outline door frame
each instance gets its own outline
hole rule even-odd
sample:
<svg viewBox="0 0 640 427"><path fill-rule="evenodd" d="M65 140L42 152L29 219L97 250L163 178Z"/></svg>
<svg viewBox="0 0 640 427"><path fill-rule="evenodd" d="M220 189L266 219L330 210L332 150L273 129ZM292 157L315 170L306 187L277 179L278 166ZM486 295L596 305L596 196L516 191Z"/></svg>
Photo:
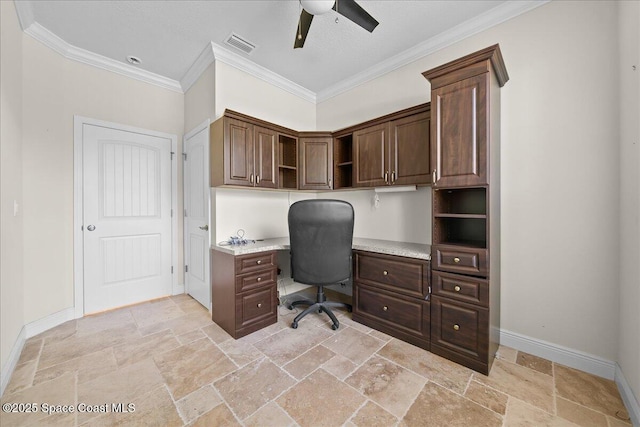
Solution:
<svg viewBox="0 0 640 427"><path fill-rule="evenodd" d="M207 119L192 129L183 136L181 159L186 150L186 141L203 130L207 130L207 136L210 137L210 132L209 128L211 121L208 117ZM207 202L207 206L206 208L208 217L209 229L208 233L209 247L211 244L214 233L214 226L211 222L211 196L210 183L206 188L208 189ZM186 256L187 252L187 244L186 239L188 238L187 221L183 219L183 237L182 241L183 249L183 255L184 259L183 265L187 265L187 260ZM182 171L183 179L183 208L185 203L187 180L185 179L186 173L186 168L183 161L183 167ZM188 293L187 279L186 278L187 273L184 271L184 293ZM212 296L210 291L209 294L209 301L207 309L211 312L212 308ZM211 174L211 168L210 159L208 159L209 165L209 176L207 181L209 181ZM184 219L184 208L182 214ZM210 279L210 271L209 273L209 281Z"/></svg>
<svg viewBox="0 0 640 427"><path fill-rule="evenodd" d="M74 115L74 212L73 231L74 311L75 318L80 318L84 316L84 268L83 233L82 229L83 223L83 205L84 201L83 192L83 125L90 125L143 134L171 140L171 204L172 216L171 220L172 228L171 236L172 288L172 295L184 293L184 286L178 283L178 273L177 269L179 265L177 245L178 237L178 220L177 209L178 189L177 158L182 156L177 156L177 135L170 134L107 121Z"/></svg>

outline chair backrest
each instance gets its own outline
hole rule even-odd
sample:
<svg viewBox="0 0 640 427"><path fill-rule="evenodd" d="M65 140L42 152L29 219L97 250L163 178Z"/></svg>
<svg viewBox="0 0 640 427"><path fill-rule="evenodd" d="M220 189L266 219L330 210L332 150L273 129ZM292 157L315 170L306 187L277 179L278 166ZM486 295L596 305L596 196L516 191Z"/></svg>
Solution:
<svg viewBox="0 0 640 427"><path fill-rule="evenodd" d="M349 279L351 274L351 264L352 242L354 223L354 211L352 205L344 201L334 200L315 199L296 202L290 206L288 217L290 240L291 263L292 277L296 282L312 285L329 285L343 282Z"/></svg>

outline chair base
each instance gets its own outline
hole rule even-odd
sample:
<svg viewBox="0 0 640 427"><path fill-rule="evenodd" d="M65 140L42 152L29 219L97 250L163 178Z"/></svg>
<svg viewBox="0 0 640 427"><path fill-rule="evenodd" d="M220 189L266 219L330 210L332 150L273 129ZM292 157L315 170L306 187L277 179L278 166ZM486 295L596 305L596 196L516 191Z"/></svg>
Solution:
<svg viewBox="0 0 640 427"><path fill-rule="evenodd" d="M329 307L346 307L350 313L353 307L349 304L338 302L333 302L327 301L323 291L323 285L318 286L317 300L315 301L308 299L296 301L291 303L288 308L291 310L296 306L301 305L306 305L309 307L302 312L298 314L294 319L291 326L295 330L298 326L298 322L309 313L316 311L319 313L324 312L329 316L332 321L332 329L336 331L339 327L339 322L334 314Z"/></svg>

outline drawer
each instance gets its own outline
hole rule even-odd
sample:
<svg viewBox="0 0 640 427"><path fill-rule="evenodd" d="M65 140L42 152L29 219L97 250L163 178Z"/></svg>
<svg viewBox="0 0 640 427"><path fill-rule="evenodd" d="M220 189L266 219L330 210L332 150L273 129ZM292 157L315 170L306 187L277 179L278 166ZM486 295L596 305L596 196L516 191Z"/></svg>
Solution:
<svg viewBox="0 0 640 427"><path fill-rule="evenodd" d="M423 299L427 296L428 292L429 263L425 260L420 260L389 255L382 255L365 252L355 251L355 257L354 280L359 282L384 288L393 292L399 292L405 295Z"/></svg>
<svg viewBox="0 0 640 427"><path fill-rule="evenodd" d="M431 280L432 286L432 292L434 295L443 296L454 300L476 304L488 307L489 303L489 285L487 280L483 279L436 271L433 271Z"/></svg>
<svg viewBox="0 0 640 427"><path fill-rule="evenodd" d="M244 328L252 324L273 318L273 323L277 322L277 298L276 291L277 287L275 285L266 288L241 294L236 297L236 329Z"/></svg>
<svg viewBox="0 0 640 427"><path fill-rule="evenodd" d="M483 248L478 248L443 245L436 245L432 247L432 268L436 270L441 270L479 276L488 276L488 250Z"/></svg>
<svg viewBox="0 0 640 427"><path fill-rule="evenodd" d="M276 254L273 250L272 252L263 252L239 256L235 257L236 274L238 275L259 270L266 269L277 266Z"/></svg>
<svg viewBox="0 0 640 427"><path fill-rule="evenodd" d="M236 276L236 292L240 293L254 289L277 284L277 268L272 267L267 270L261 270Z"/></svg>
<svg viewBox="0 0 640 427"><path fill-rule="evenodd" d="M432 346L438 346L474 359L486 361L488 356L489 339L488 335L489 327L489 309L438 297L433 295L431 302L432 313L431 332L431 338Z"/></svg>
<svg viewBox="0 0 640 427"><path fill-rule="evenodd" d="M423 338L429 339L429 321L430 313L429 302L419 299L405 297L388 293L377 288L364 285L357 283L355 287L355 295L354 314L372 318L399 331Z"/></svg>

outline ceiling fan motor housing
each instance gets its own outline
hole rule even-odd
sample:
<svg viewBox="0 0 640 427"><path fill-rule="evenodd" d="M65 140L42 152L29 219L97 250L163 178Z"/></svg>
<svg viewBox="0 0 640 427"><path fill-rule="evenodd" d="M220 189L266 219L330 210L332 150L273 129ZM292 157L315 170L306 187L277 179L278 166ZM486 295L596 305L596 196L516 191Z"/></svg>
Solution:
<svg viewBox="0 0 640 427"><path fill-rule="evenodd" d="M335 0L300 0L302 7L309 13L313 15L320 15L326 13L332 9L335 3Z"/></svg>

